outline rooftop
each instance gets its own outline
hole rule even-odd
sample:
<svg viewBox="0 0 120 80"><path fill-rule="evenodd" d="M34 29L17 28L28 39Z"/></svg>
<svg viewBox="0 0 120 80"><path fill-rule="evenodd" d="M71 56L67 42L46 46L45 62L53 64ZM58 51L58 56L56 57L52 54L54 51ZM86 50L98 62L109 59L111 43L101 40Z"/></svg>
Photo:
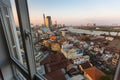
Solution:
<svg viewBox="0 0 120 80"><path fill-rule="evenodd" d="M86 62L80 65L83 70L88 68L92 67L92 64L90 62Z"/></svg>
<svg viewBox="0 0 120 80"><path fill-rule="evenodd" d="M41 65L42 64L50 63L59 62L63 60L67 60L66 59L62 53L55 53L57 54L52 54L48 56L48 57L41 61Z"/></svg>
<svg viewBox="0 0 120 80"><path fill-rule="evenodd" d="M90 79L95 80L99 80L101 76L102 76L106 75L101 71L95 67L90 67L92 68L85 69L84 72L86 75L87 73L87 77L88 75Z"/></svg>
<svg viewBox="0 0 120 80"><path fill-rule="evenodd" d="M60 70L55 70L57 71L50 72L44 75L48 80L66 80L64 73Z"/></svg>
<svg viewBox="0 0 120 80"><path fill-rule="evenodd" d="M108 46L118 48L116 49L120 50L120 40L119 39L115 39L111 42L110 42Z"/></svg>

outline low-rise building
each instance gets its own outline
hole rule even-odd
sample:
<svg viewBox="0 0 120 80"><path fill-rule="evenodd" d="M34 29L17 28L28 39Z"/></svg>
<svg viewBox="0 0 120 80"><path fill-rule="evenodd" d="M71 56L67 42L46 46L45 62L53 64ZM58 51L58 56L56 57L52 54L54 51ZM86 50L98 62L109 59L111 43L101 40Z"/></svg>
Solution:
<svg viewBox="0 0 120 80"><path fill-rule="evenodd" d="M66 58L71 59L75 59L83 55L84 51L84 50L76 48L68 49L67 50L62 48L61 51L63 53Z"/></svg>
<svg viewBox="0 0 120 80"><path fill-rule="evenodd" d="M89 62L87 60L87 62L80 64L79 67L83 72L85 69L93 67L93 65Z"/></svg>
<svg viewBox="0 0 120 80"><path fill-rule="evenodd" d="M78 58L77 57L74 61L73 59L74 64L77 64L78 65L86 62L89 61L90 57L86 55L87 56L82 56Z"/></svg>
<svg viewBox="0 0 120 80"><path fill-rule="evenodd" d="M115 38L112 37L107 37L104 39L111 41Z"/></svg>
<svg viewBox="0 0 120 80"><path fill-rule="evenodd" d="M85 76L90 80L98 80L103 76L105 75L103 72L95 67L89 67L91 68L84 69L84 76Z"/></svg>

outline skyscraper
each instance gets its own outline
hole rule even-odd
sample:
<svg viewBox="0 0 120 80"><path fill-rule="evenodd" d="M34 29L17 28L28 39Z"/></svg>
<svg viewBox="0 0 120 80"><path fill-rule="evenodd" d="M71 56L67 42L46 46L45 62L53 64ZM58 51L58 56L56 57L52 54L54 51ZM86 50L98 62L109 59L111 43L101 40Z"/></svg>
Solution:
<svg viewBox="0 0 120 80"><path fill-rule="evenodd" d="M46 25L45 18L45 14L43 14L44 24L45 27Z"/></svg>
<svg viewBox="0 0 120 80"><path fill-rule="evenodd" d="M51 16L47 16L45 21L46 25L46 27L51 27L52 25L52 23Z"/></svg>

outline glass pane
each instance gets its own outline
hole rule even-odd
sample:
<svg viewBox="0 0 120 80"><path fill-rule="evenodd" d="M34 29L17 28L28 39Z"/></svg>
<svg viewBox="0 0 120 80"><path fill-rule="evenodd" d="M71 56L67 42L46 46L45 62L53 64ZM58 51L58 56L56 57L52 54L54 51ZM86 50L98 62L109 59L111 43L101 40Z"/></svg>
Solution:
<svg viewBox="0 0 120 80"><path fill-rule="evenodd" d="M23 45L21 37L21 34L19 30L19 27L14 24L14 21L13 16L16 17L17 20L17 16L15 12L16 9L14 4L12 4L12 9L14 6L14 10L12 15L11 8L6 7L8 6L3 6L3 10L5 22L5 26L7 35L6 35L8 38L9 44L11 48L10 49L12 50L10 50L12 54L10 54L14 57L27 68L26 65L27 67L26 62L25 56L24 52ZM12 1L14 0L10 0Z"/></svg>
<svg viewBox="0 0 120 80"><path fill-rule="evenodd" d="M34 47L34 53L36 61L36 67L37 71L49 80L49 79L58 80L74 80L78 79L85 80L93 79L92 75L91 77L91 73L97 77L97 79L96 80L107 78L105 79L112 80L115 72L120 55L120 33L119 35L120 28L119 19L116 17L119 17L120 12L115 9L118 9L119 3L118 5L119 1L115 1L115 5L111 3L113 3L113 1L109 1L109 5L107 1L98 1L92 0L94 1L74 0L68 0L70 1L62 0L63 1L54 0L48 1L50 0L39 0L41 1L36 0L32 1L33 0L28 0L28 5L30 17L32 34L33 41ZM114 5L114 7L115 8L110 9L110 7L113 7L112 5ZM113 14L115 15L117 16L113 16ZM99 5L94 5L97 4Z"/></svg>

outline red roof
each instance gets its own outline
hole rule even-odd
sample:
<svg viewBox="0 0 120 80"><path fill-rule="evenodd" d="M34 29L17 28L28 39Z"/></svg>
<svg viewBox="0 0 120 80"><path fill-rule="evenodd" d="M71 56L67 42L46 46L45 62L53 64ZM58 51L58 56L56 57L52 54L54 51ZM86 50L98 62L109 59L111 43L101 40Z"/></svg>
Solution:
<svg viewBox="0 0 120 80"><path fill-rule="evenodd" d="M93 80L99 80L100 78L101 77L105 75L104 73L95 67L90 67L92 68L85 69L84 72L86 76L87 78L88 76L88 80L90 77L90 80L92 79Z"/></svg>
<svg viewBox="0 0 120 80"><path fill-rule="evenodd" d="M120 53L120 50L115 47L109 46L108 47L107 45L106 50L111 51L116 53Z"/></svg>
<svg viewBox="0 0 120 80"><path fill-rule="evenodd" d="M95 39L92 41L104 43L103 42L107 40L103 38L99 38Z"/></svg>
<svg viewBox="0 0 120 80"><path fill-rule="evenodd" d="M64 68L66 68L68 65L69 64L68 61L61 61L53 63L45 64L45 69L46 73L50 72Z"/></svg>
<svg viewBox="0 0 120 80"><path fill-rule="evenodd" d="M47 79L48 80L66 80L64 73L60 70L55 70L57 71L50 72L44 75Z"/></svg>
<svg viewBox="0 0 120 80"><path fill-rule="evenodd" d="M57 54L52 54L50 55L46 58L39 63L41 64L52 63L57 62L63 60L67 60L63 54L61 53L55 53Z"/></svg>
<svg viewBox="0 0 120 80"><path fill-rule="evenodd" d="M46 73L50 72L63 68L65 68L69 65L70 61L68 61L62 53L55 53L57 54L52 54L46 58L42 61L41 62L40 64L42 64L46 67L45 68Z"/></svg>

